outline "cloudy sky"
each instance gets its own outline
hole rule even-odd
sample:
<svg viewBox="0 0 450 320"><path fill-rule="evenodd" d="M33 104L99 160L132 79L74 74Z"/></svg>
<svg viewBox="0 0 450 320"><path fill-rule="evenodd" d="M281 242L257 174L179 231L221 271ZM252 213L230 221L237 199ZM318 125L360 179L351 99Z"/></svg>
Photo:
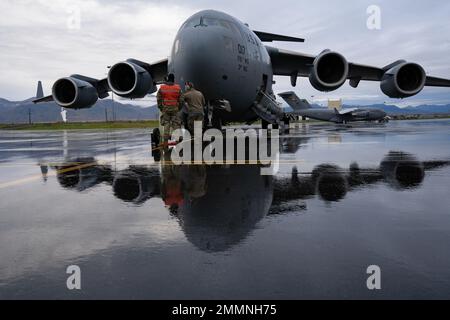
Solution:
<svg viewBox="0 0 450 320"><path fill-rule="evenodd" d="M317 54L327 48L341 52L350 61L379 66L384 66L398 59L404 59L422 64L428 74L450 78L450 2L445 0L412 1L406 0L326 0L265 1L263 6L259 0L196 1L192 0L151 1L137 0L1 0L0 6L1 17L0 22L0 97L12 100L21 100L34 95L37 80L43 80L45 93L49 93L54 79L74 73L79 73L99 78L104 77L107 71L106 66L130 57L150 62L167 57L177 30L184 20L201 9L214 9L224 11L249 24L252 29L304 37L307 42L297 44L275 43L276 46L298 51ZM381 92L377 83L362 83L358 89L352 89L347 84L339 90L326 94L314 90L306 79L301 79L296 90L301 96L317 102L325 101L329 98L342 98L347 104L394 103L400 105L415 105L425 103L450 103L450 89L428 88L415 97L403 100L388 99ZM367 10L370 5L377 5L381 11L381 30L370 30L367 26L368 15ZM291 89L288 79L278 77L275 92Z"/></svg>

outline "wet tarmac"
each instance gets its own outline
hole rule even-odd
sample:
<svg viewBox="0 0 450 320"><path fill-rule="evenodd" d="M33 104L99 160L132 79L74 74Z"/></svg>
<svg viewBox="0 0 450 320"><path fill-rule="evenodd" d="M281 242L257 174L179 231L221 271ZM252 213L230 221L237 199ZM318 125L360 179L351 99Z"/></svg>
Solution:
<svg viewBox="0 0 450 320"><path fill-rule="evenodd" d="M280 169L275 176L262 176L259 165L247 164L221 166L191 165L176 166L155 162L151 155L150 130L39 132L0 131L0 299L295 299L314 298L359 299L450 298L450 120L394 121L385 125L371 124L344 125L322 124L302 125L281 139ZM81 268L81 290L68 290L66 268L75 264ZM370 264L381 268L381 290L368 290L366 283Z"/></svg>

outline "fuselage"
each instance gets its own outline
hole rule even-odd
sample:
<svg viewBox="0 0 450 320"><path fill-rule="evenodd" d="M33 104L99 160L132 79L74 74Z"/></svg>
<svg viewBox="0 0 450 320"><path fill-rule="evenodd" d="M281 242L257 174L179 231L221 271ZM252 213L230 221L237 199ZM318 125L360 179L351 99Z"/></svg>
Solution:
<svg viewBox="0 0 450 320"><path fill-rule="evenodd" d="M272 88L273 75L270 57L265 46L248 26L231 16L224 13L212 10L205 10L197 13L186 20L177 33L170 56L168 67L169 73L174 73L177 82L183 87L185 81L191 81L204 95L206 100L212 104L220 99L230 101L231 111L220 111L220 117L226 121L247 121L257 118L251 107L261 89L267 92L271 92Z"/></svg>
<svg viewBox="0 0 450 320"><path fill-rule="evenodd" d="M296 111L295 114L299 116L302 116L317 120L334 122L339 123L345 122L360 121L379 121L385 119L386 114L383 110L370 108L365 108L363 109L357 109L349 113L338 114L334 110L328 109L321 110L319 109L308 109Z"/></svg>

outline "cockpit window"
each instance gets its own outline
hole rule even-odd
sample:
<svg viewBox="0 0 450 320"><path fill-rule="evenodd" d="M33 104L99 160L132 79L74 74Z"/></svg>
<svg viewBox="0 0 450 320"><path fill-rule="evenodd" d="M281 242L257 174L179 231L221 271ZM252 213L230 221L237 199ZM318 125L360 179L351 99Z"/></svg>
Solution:
<svg viewBox="0 0 450 320"><path fill-rule="evenodd" d="M199 24L200 19L193 19L186 21L184 25L180 28L183 29L191 27L194 27Z"/></svg>
<svg viewBox="0 0 450 320"><path fill-rule="evenodd" d="M220 21L217 19L205 17L203 20L204 24L207 26L220 26Z"/></svg>
<svg viewBox="0 0 450 320"><path fill-rule="evenodd" d="M225 20L221 19L212 18L208 17L204 17L203 20L203 24L207 26L216 26L225 27L223 28L231 29L229 22Z"/></svg>
<svg viewBox="0 0 450 320"><path fill-rule="evenodd" d="M231 29L229 22L225 20L219 20L220 25L223 27L228 28L226 29Z"/></svg>
<svg viewBox="0 0 450 320"><path fill-rule="evenodd" d="M195 18L188 21L183 25L181 29L192 27L196 28L199 27L217 26L222 27L228 29L232 29L231 25L228 21L221 19L214 18L208 17L201 17L199 18Z"/></svg>

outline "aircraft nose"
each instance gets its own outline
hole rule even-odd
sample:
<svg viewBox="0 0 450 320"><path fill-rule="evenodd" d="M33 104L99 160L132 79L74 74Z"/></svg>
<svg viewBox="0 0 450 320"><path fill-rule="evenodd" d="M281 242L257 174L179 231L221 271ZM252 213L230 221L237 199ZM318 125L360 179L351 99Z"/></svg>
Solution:
<svg viewBox="0 0 450 320"><path fill-rule="evenodd" d="M195 87L202 91L208 100L216 99L220 99L220 94L217 89L220 85L223 75L224 60L226 56L223 37L215 30L211 30L206 27L195 27L182 33L179 38L179 45L178 52L174 52L173 62L174 72L177 79L182 83L186 81L190 81L194 83Z"/></svg>

